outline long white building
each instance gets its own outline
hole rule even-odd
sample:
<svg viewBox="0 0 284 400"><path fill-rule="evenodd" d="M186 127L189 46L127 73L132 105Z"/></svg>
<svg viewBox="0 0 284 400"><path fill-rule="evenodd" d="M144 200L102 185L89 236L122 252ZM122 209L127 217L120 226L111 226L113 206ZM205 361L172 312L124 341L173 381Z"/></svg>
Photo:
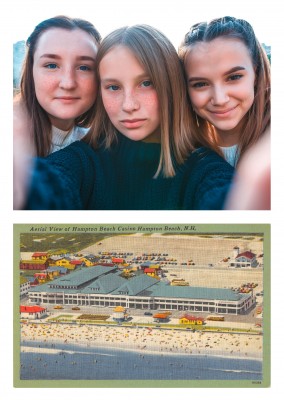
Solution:
<svg viewBox="0 0 284 400"><path fill-rule="evenodd" d="M44 284L31 288L28 294L30 304L53 305L63 305L107 307L114 307L121 306L129 309L172 310L207 312L226 314L243 314L254 305L255 300L252 293L237 293L230 289L183 286L172 286L142 273L134 277L127 279L120 276L121 272L115 267L96 266L89 268L84 268Z"/></svg>

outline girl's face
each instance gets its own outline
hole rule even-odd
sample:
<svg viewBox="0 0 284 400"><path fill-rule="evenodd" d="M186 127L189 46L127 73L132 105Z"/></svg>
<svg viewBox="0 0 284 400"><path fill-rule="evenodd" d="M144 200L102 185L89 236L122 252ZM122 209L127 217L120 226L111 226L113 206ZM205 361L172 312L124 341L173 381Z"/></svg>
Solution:
<svg viewBox="0 0 284 400"><path fill-rule="evenodd" d="M230 146L238 143L242 127L243 118L251 107L254 100L254 89L255 75L254 68L251 57L246 46L241 40L232 38L218 38L208 42L201 42L192 46L188 52L185 59L185 66L187 78L189 94L193 108L198 115L215 126L218 135L217 139L220 146Z"/></svg>
<svg viewBox="0 0 284 400"><path fill-rule="evenodd" d="M74 123L74 119L84 113L91 108L95 101L97 93L97 87L95 71L95 60L97 52L97 47L92 37L86 32L80 29L71 31L60 28L51 28L42 34L38 41L34 55L34 60L33 73L36 96L41 107L48 113L51 123L60 129L66 130L71 129Z"/></svg>
<svg viewBox="0 0 284 400"><path fill-rule="evenodd" d="M118 131L130 139L136 141L142 140L160 142L160 128L159 103L157 93L151 81L149 76L130 50L126 46L119 45L110 50L102 59L99 66L99 72L101 83L101 88L102 100L106 111L112 123Z"/></svg>

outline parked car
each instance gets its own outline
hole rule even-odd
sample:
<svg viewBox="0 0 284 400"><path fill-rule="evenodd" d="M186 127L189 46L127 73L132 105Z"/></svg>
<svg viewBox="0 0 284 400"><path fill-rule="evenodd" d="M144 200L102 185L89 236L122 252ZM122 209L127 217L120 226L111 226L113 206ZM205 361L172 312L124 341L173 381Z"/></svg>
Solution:
<svg viewBox="0 0 284 400"><path fill-rule="evenodd" d="M72 310L80 310L80 308L76 306L77 307L72 307Z"/></svg>
<svg viewBox="0 0 284 400"><path fill-rule="evenodd" d="M54 306L54 309L63 309L63 306L59 305Z"/></svg>
<svg viewBox="0 0 284 400"><path fill-rule="evenodd" d="M154 315L150 312L145 312L144 315L150 316Z"/></svg>

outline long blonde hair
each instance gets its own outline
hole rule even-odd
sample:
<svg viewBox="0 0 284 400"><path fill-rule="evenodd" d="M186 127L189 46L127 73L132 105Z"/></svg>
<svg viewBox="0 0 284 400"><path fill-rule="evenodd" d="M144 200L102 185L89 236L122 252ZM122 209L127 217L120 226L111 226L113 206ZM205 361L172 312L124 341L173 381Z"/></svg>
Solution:
<svg viewBox="0 0 284 400"><path fill-rule="evenodd" d="M99 69L100 62L107 53L115 47L121 45L130 49L149 76L157 93L159 101L160 124L161 136L161 151L159 164L155 177L161 172L167 177L175 175L175 169L174 164L183 162L193 148L190 133L190 117L187 110L187 95L184 75L182 67L176 51L174 47L164 34L152 27L147 25L136 25L134 26L121 28L114 31L104 38L98 51L97 56L97 72L98 78L100 78ZM93 147L97 147L101 141L107 149L114 143L117 137L117 132L115 128L112 124L104 108L100 89L99 91L95 106L96 110L96 116L88 134L83 140L90 143Z"/></svg>
<svg viewBox="0 0 284 400"><path fill-rule="evenodd" d="M238 152L239 158L259 139L269 126L271 117L270 102L271 85L270 80L270 65L268 57L263 48L257 39L251 26L247 21L231 17L223 17L207 22L198 23L192 26L189 32L185 35L184 39L179 48L179 57L184 65L186 56L194 45L199 42L209 42L219 37L236 38L242 41L247 48L251 57L255 71L255 85L254 102L245 117L238 145ZM193 123L192 132L194 139L196 145L200 144L211 148L222 155L216 139L216 131L213 125L202 118L196 115L190 102L189 111Z"/></svg>

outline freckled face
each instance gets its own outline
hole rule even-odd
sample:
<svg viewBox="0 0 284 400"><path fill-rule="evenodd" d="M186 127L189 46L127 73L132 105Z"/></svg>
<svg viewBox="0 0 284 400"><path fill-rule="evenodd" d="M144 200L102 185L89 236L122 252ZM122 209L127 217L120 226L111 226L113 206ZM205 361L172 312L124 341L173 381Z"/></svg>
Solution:
<svg viewBox="0 0 284 400"><path fill-rule="evenodd" d="M103 58L100 63L99 72L101 83L101 91L103 103L106 111L112 123L118 131L130 139L137 141L139 140L160 142L160 128L159 103L157 93L148 74L137 60L133 54L127 47L119 45L110 50Z"/></svg>
<svg viewBox="0 0 284 400"><path fill-rule="evenodd" d="M247 48L243 42L238 39L228 38L218 38L208 42L201 42L192 46L188 52L185 59L185 66L187 77L189 95L194 109L197 114L214 125L220 137L226 135L230 142L228 145L237 144L242 126L243 119L253 104L254 98L254 87L255 75L254 68L251 57Z"/></svg>
<svg viewBox="0 0 284 400"><path fill-rule="evenodd" d="M52 124L61 129L68 130L73 126L75 118L84 113L93 106L97 93L97 86L95 72L95 60L97 52L97 47L93 38L86 32L80 29L76 29L71 31L60 28L51 28L42 34L38 41L34 55L33 75L36 95L39 103L48 114Z"/></svg>

